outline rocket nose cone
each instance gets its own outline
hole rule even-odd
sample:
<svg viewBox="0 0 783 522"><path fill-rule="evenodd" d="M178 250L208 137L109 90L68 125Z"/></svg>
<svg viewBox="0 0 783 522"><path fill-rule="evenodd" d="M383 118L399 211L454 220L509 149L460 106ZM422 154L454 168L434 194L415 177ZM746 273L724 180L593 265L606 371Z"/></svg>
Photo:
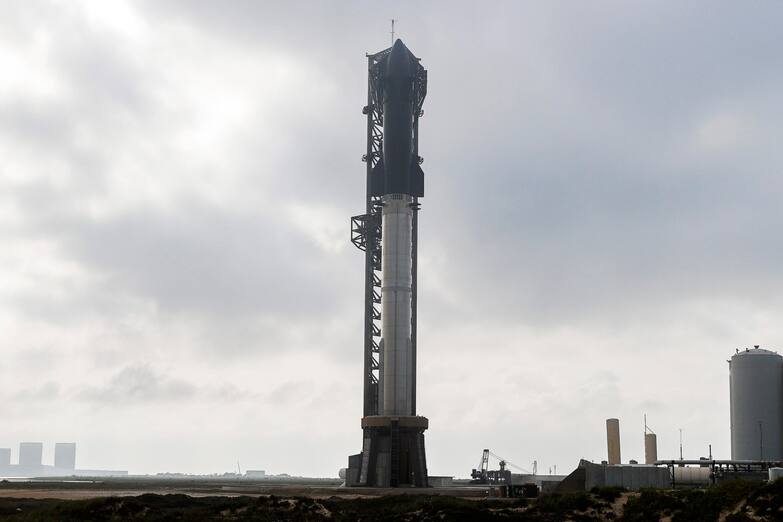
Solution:
<svg viewBox="0 0 783 522"><path fill-rule="evenodd" d="M410 52L400 39L397 39L392 48L388 58L387 73L393 75L398 74L405 75L409 75Z"/></svg>
<svg viewBox="0 0 783 522"><path fill-rule="evenodd" d="M392 50L392 51L402 49L408 50L404 44L401 40L402 39L396 39L396 40L393 45Z"/></svg>

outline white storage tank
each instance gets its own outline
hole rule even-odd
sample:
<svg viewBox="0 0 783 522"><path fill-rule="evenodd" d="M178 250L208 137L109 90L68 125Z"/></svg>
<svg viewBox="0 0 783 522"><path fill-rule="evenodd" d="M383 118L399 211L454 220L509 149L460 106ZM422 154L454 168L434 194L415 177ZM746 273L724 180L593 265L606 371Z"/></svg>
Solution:
<svg viewBox="0 0 783 522"><path fill-rule="evenodd" d="M733 460L783 460L783 357L774 352L756 347L752 349L739 351L729 361L730 371L731 456Z"/></svg>
<svg viewBox="0 0 783 522"><path fill-rule="evenodd" d="M699 467L691 466L681 467L677 466L673 468L675 484L682 485L709 485L711 481L711 469L708 467Z"/></svg>
<svg viewBox="0 0 783 522"><path fill-rule="evenodd" d="M768 469L769 477L769 482L774 482L782 478L783 478L783 468L776 467L772 467Z"/></svg>

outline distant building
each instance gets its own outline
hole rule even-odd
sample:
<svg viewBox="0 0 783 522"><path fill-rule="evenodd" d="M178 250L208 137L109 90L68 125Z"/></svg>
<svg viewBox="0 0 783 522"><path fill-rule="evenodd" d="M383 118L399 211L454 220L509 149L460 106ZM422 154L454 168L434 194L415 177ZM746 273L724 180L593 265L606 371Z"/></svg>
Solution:
<svg viewBox="0 0 783 522"><path fill-rule="evenodd" d="M54 465L42 465L43 444L36 442L25 442L20 444L19 457L19 464L10 464L10 448L0 448L0 479L7 478L61 477L108 477L127 476L129 472L122 470L101 470L75 469L76 443L57 443L55 446Z"/></svg>
<svg viewBox="0 0 783 522"><path fill-rule="evenodd" d="M76 443L55 443L54 466L59 469L74 470L76 461Z"/></svg>
<svg viewBox="0 0 783 522"><path fill-rule="evenodd" d="M265 470L247 470L246 473L246 477L249 478L265 478L266 476Z"/></svg>
<svg viewBox="0 0 783 522"><path fill-rule="evenodd" d="M0 467L4 466L8 466L10 465L11 457L11 449L9 448L0 448Z"/></svg>
<svg viewBox="0 0 783 522"><path fill-rule="evenodd" d="M19 457L19 466L42 466L42 458L43 444L40 442L20 442Z"/></svg>
<svg viewBox="0 0 783 522"><path fill-rule="evenodd" d="M80 469L76 469L73 474L74 476L83 477L123 477L128 476L128 470L98 470Z"/></svg>
<svg viewBox="0 0 783 522"><path fill-rule="evenodd" d="M428 481L429 487L438 488L448 488L453 486L453 476L428 476Z"/></svg>
<svg viewBox="0 0 783 522"><path fill-rule="evenodd" d="M595 487L621 487L633 491L650 488L659 489L671 488L671 478L667 468L647 465L629 464L610 465L592 463L582 459L576 470L564 478L554 490L558 493L567 493L585 491L589 491Z"/></svg>

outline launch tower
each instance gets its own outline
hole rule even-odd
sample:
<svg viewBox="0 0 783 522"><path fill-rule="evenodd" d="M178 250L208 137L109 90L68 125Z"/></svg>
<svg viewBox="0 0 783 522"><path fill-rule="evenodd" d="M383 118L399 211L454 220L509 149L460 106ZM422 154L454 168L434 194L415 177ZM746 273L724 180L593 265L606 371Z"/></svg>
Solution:
<svg viewBox="0 0 783 522"><path fill-rule="evenodd" d="M362 453L350 456L346 479L347 485L385 487L410 486L427 487L427 477L424 434L429 420L416 414L417 295L418 199L423 196L424 175L420 167L422 159L418 154L418 123L426 93L427 71L400 39L390 48L368 57L368 101L362 112L367 116L367 152L363 158L367 167L366 213L351 218L351 242L365 253L363 384Z"/></svg>

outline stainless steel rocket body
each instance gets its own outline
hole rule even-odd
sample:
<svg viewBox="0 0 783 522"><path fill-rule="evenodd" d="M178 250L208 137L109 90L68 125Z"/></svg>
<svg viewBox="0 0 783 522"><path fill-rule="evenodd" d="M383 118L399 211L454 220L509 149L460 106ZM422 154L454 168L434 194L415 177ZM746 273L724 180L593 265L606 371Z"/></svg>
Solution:
<svg viewBox="0 0 783 522"><path fill-rule="evenodd" d="M381 338L380 393L380 414L388 416L407 416L412 415L414 361L411 342L412 330L411 312L412 308L412 255L413 197L405 194L388 194L383 197L382 226L382 249L383 261L381 301L382 315Z"/></svg>

